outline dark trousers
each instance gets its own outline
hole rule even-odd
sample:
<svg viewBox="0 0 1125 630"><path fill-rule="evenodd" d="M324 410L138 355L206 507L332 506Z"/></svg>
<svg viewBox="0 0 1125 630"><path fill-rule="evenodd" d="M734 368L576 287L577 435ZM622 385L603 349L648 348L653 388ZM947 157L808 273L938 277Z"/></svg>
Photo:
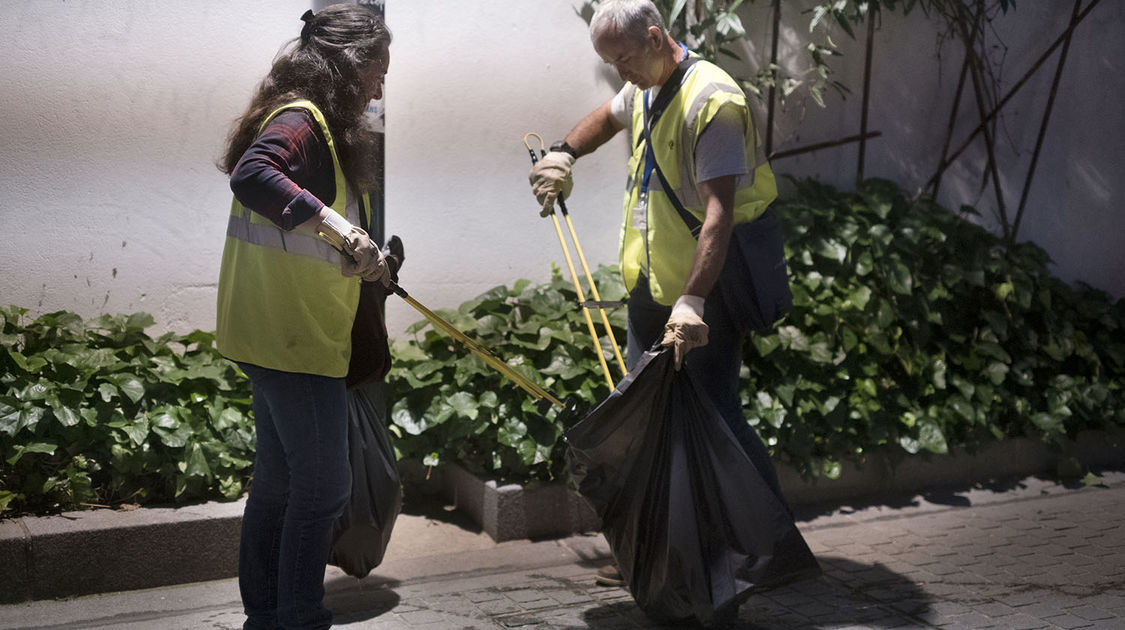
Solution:
<svg viewBox="0 0 1125 630"><path fill-rule="evenodd" d="M343 379L273 370L239 363L252 381L257 446L253 477L243 519L240 548L239 585L247 620L243 628L330 628L333 615L323 606L325 572L335 524L350 495L351 479L347 441L346 389Z"/></svg>
<svg viewBox="0 0 1125 630"><path fill-rule="evenodd" d="M738 332L728 314L718 290L713 290L704 303L704 321L708 326L708 344L691 350L684 359L683 366L705 390L751 461L782 504L788 507L782 495L776 472L766 448L744 416L739 391L739 384L744 336ZM627 367L631 370L640 359L642 354L663 338L663 330L672 309L657 303L652 299L646 277L642 275L628 297Z"/></svg>

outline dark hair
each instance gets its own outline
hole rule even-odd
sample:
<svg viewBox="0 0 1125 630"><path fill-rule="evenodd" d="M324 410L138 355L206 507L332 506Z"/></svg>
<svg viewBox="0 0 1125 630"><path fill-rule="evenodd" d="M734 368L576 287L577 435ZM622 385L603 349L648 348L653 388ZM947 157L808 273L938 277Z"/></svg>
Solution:
<svg viewBox="0 0 1125 630"><path fill-rule="evenodd" d="M286 103L302 99L312 101L323 113L333 136L345 175L350 182L367 188L375 183L376 164L374 159L377 135L365 125L363 114L367 105L359 72L365 65L385 57L392 37L381 16L360 5L338 4L327 7L315 15L309 10L300 18L306 22L300 36L285 46L274 61L271 70L258 87L245 113L233 124L225 153L219 164L220 170L230 175L247 148L252 144L264 119L273 111Z"/></svg>

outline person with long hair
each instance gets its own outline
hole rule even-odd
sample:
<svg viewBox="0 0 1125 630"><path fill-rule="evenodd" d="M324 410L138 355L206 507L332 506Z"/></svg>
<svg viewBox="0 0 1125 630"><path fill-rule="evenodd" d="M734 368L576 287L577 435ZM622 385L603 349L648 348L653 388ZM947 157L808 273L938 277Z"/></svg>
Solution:
<svg viewBox="0 0 1125 630"><path fill-rule="evenodd" d="M362 6L342 4L304 13L301 35L284 47L231 132L219 168L229 175L233 198L218 286L217 345L223 355L236 362L251 379L256 440L254 473L244 514L240 544L239 587L247 619L243 628L330 628L333 616L323 603L323 582L335 525L350 495L351 479L347 443L346 383L352 351L352 329L359 306L361 282L389 284L388 259L363 228L370 225L370 205L364 193L375 183L377 137L364 120L368 101L381 98L383 78L389 66L391 34L380 16Z"/></svg>

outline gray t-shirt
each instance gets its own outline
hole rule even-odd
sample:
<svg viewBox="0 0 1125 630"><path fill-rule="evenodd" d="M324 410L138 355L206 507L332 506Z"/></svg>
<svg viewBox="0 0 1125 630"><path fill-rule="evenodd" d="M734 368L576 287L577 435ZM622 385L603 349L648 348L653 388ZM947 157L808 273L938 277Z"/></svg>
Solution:
<svg viewBox="0 0 1125 630"><path fill-rule="evenodd" d="M745 135L748 131L745 127L742 116L734 106L727 105L721 108L699 137L696 145L694 170L696 182L701 182L727 175L741 176L749 173L745 152ZM610 105L611 115L626 128L630 127L632 122L630 116L631 103L627 99L631 98L636 88L631 84L626 84L613 98ZM650 94L646 94L645 98L654 99L659 92L658 88Z"/></svg>

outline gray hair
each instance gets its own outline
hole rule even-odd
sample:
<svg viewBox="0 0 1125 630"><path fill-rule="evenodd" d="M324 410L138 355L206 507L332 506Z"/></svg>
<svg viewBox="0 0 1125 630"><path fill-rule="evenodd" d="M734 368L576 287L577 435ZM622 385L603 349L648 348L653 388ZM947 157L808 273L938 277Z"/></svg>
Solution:
<svg viewBox="0 0 1125 630"><path fill-rule="evenodd" d="M595 40L610 27L614 27L633 41L641 41L646 37L649 27L657 26L663 34L667 30L662 16L656 6L649 0L604 0L598 4L590 22L590 39Z"/></svg>

